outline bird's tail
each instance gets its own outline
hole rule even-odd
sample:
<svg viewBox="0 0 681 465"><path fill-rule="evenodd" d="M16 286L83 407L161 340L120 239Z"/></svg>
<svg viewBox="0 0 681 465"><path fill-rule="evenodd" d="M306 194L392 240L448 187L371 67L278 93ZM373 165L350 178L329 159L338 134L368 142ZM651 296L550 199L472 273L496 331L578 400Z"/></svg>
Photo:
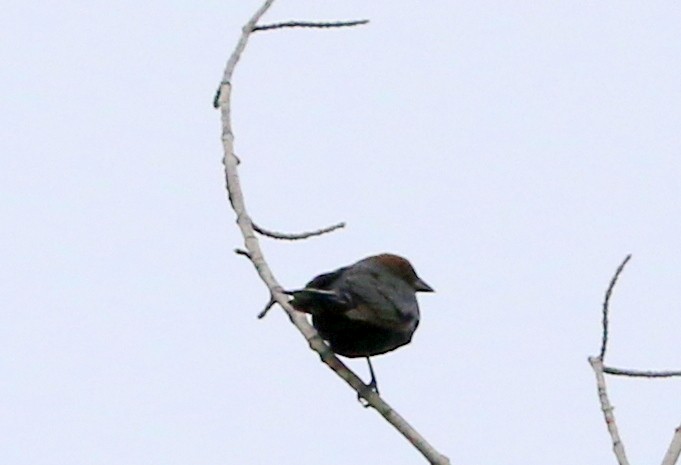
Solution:
<svg viewBox="0 0 681 465"><path fill-rule="evenodd" d="M334 291L311 288L305 288L300 290L288 291L284 292L294 297L289 303L297 310L310 314L314 314L323 311L334 309L339 310L343 310L348 308L348 300Z"/></svg>

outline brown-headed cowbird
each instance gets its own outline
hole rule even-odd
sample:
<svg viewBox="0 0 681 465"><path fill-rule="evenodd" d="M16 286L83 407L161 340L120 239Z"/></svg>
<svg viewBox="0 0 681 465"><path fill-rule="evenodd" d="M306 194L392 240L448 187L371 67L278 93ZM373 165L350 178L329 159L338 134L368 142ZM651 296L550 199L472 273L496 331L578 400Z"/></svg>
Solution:
<svg viewBox="0 0 681 465"><path fill-rule="evenodd" d="M367 357L372 378L370 385L378 393L375 378L369 357L389 352L410 342L419 322L420 314L415 292L433 292L432 288L419 278L408 260L394 254L381 254L366 258L352 265L315 277L304 289L290 292L293 297L290 303L295 309L312 315L312 324L335 353L348 357Z"/></svg>

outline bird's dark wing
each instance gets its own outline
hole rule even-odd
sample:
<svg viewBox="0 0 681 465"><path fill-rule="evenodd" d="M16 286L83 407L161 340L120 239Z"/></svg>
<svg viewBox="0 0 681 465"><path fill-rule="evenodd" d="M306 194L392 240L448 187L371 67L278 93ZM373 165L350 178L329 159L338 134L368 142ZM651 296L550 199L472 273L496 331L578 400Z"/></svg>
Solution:
<svg viewBox="0 0 681 465"><path fill-rule="evenodd" d="M353 304L348 294L340 292L335 287L336 283L348 267L338 269L338 270L320 275L316 277L308 283L304 289L296 290L288 293L294 297L290 303L295 308L300 311L313 314L325 311L337 311L344 312L351 308Z"/></svg>
<svg viewBox="0 0 681 465"><path fill-rule="evenodd" d="M403 329L407 327L415 327L419 319L419 310L414 291L400 279L388 274L356 267L344 274L339 282L339 294L347 294L354 305L350 311L346 312L346 316L352 319L365 322L388 329Z"/></svg>
<svg viewBox="0 0 681 465"><path fill-rule="evenodd" d="M338 269L332 272L322 274L316 277L306 284L305 289L318 289L327 290L331 289L335 281L337 281L341 276L347 269L346 267Z"/></svg>

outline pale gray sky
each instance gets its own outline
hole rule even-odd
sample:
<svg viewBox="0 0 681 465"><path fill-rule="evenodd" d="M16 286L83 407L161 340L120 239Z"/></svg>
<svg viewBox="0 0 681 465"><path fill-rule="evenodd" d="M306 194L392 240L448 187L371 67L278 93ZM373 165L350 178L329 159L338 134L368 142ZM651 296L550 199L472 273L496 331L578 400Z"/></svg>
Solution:
<svg viewBox="0 0 681 465"><path fill-rule="evenodd" d="M421 296L422 322L411 345L374 360L384 397L456 464L614 464L587 356L598 352L601 296L616 266L628 252L635 254L614 295L609 363L627 368L680 368L681 288L681 6L676 2L326 2L279 0L265 21L370 18L368 27L329 31L291 30L256 34L235 74L233 115L245 197L254 220L271 229L299 232L346 220L347 230L300 243L262 242L273 269L283 286L298 288L314 275L384 250L405 255L437 293ZM242 244L223 187L219 117L210 102L241 27L261 2L24 2L9 0L0 16L0 264L0 463L15 465L84 465L424 463L423 459L374 412L360 407L353 392L324 367L278 309L260 322L255 317L269 297L249 263L231 252ZM681 382L609 379L611 394L631 463L657 463L681 419ZM363 361L350 361L362 377L368 376Z"/></svg>

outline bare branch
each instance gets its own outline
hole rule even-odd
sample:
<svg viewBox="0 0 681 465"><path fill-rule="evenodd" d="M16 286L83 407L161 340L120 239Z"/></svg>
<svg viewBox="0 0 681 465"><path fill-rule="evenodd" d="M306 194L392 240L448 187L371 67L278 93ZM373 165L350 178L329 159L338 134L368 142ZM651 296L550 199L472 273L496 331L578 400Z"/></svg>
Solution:
<svg viewBox="0 0 681 465"><path fill-rule="evenodd" d="M661 465L672 465L676 464L681 453L681 425L675 429L675 433Z"/></svg>
<svg viewBox="0 0 681 465"><path fill-rule="evenodd" d="M272 296L271 294L270 299L265 307L257 316L258 319L262 319L268 312L277 302L273 295Z"/></svg>
<svg viewBox="0 0 681 465"><path fill-rule="evenodd" d="M284 309L291 321L307 341L310 347L319 354L320 359L359 394L424 455L431 464L449 464L449 460L435 449L403 418L365 384L339 360L308 322L304 314L293 309L288 302L289 298L283 291L269 267L264 257L250 217L247 212L238 174L237 160L234 154L234 139L231 120L231 80L234 69L258 21L272 5L273 0L266 0L243 28L241 37L228 61L215 102L220 109L222 124L223 162L225 170L226 185L231 205L236 214L238 226L243 236L245 249L258 274L272 294L272 299Z"/></svg>
<svg viewBox="0 0 681 465"><path fill-rule="evenodd" d="M609 322L608 318L609 310L609 302L614 288L618 279L624 268L633 255L629 254L625 258L616 271L611 280L605 295L605 298L603 303L602 318L602 341L599 358L603 361L605 356L608 339L608 328Z"/></svg>
<svg viewBox="0 0 681 465"><path fill-rule="evenodd" d="M609 401L605 381L604 374L632 377L653 378L665 378L681 376L681 371L662 371L622 369L604 366L603 361L606 351L608 339L608 325L609 303L616 283L625 266L631 258L631 253L623 261L617 269L611 280L605 295L603 306L603 318L602 323L603 327L601 348L599 357L590 357L589 361L596 375L599 399L607 427L610 434L615 455L620 465L628 465L628 461L625 453L624 446L620 438L614 415L612 406ZM662 465L675 465L681 453L681 425L676 430L662 463Z"/></svg>
<svg viewBox="0 0 681 465"><path fill-rule="evenodd" d="M233 251L238 255L240 255L250 259L250 253L243 249L237 248Z"/></svg>
<svg viewBox="0 0 681 465"><path fill-rule="evenodd" d="M662 378L677 377L681 376L681 371L665 371L643 370L620 369L612 367L604 366L603 369L604 373L614 375L632 377L655 378Z"/></svg>
<svg viewBox="0 0 681 465"><path fill-rule="evenodd" d="M300 240L315 236L319 236L345 227L346 225L343 221L334 225L313 231L294 234L283 233L271 231L261 227L253 222L253 229L260 234L272 238L282 240Z"/></svg>
<svg viewBox="0 0 681 465"><path fill-rule="evenodd" d="M608 430L610 434L614 453L618 461L619 465L628 465L629 463L625 453L624 446L620 438L613 411L613 407L610 403L607 392L604 375L602 360L598 357L590 357L589 361L595 373L597 383L598 395L601 407Z"/></svg>
<svg viewBox="0 0 681 465"><path fill-rule="evenodd" d="M297 27L302 28L330 28L349 27L367 24L370 21L366 19L364 20L341 21L333 22L316 22L296 21L292 21L256 26L252 31L260 31L287 28L293 28Z"/></svg>

